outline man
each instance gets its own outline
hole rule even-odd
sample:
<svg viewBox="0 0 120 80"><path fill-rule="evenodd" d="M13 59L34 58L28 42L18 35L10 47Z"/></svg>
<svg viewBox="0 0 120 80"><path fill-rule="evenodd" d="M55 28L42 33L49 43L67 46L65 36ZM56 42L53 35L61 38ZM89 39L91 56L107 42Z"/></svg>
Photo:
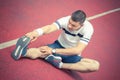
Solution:
<svg viewBox="0 0 120 80"><path fill-rule="evenodd" d="M95 60L82 57L81 54L84 49L85 49L89 42L91 38L94 31L92 26L91 23L86 20L86 15L82 10L78 10L74 12L73 11L72 15L65 17L59 19L53 23L49 25L47 25L41 28L39 28L33 31L26 34L27 35L19 39L16 45L16 49L13 51L12 56L13 58L17 60L21 58L19 57L28 57L32 59L43 58L48 62L54 66L58 68L60 68L74 70L82 72L90 72L97 71L99 68L99 62ZM52 32L57 31L58 30L63 30L58 39L53 43L46 46L44 46L37 48L33 48L27 49L27 45L28 45L30 41L35 41L38 37Z"/></svg>

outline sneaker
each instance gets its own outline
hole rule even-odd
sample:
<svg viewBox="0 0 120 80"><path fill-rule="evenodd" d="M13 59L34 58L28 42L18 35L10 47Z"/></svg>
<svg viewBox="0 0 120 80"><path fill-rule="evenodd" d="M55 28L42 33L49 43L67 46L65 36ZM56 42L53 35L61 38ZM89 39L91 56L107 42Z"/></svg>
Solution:
<svg viewBox="0 0 120 80"><path fill-rule="evenodd" d="M60 68L60 63L62 63L62 58L57 56L51 55L49 55L49 56L45 58L45 60L54 66L58 68Z"/></svg>
<svg viewBox="0 0 120 80"><path fill-rule="evenodd" d="M11 55L13 59L17 60L22 56L20 55L24 56L27 50L27 47L30 41L30 38L25 36L24 36L20 38L19 38L16 44L16 48L14 50Z"/></svg>

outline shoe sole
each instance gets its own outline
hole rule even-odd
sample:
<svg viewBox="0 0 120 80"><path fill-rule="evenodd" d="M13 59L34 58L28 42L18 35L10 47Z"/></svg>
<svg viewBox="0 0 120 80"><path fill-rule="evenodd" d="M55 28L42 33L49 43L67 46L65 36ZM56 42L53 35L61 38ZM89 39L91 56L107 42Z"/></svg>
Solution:
<svg viewBox="0 0 120 80"><path fill-rule="evenodd" d="M52 59L57 59L62 60L62 58L60 57L55 56L51 55L46 58L45 59L46 61L51 62L54 60Z"/></svg>
<svg viewBox="0 0 120 80"><path fill-rule="evenodd" d="M59 62L57 65L57 63L55 63L59 61L54 61L56 60L54 59L59 60L60 60L61 63L62 59L63 58L51 55L46 58L45 59L45 60L54 66L59 68Z"/></svg>
<svg viewBox="0 0 120 80"><path fill-rule="evenodd" d="M25 36L22 37L18 40L16 44L16 48L14 50L11 55L13 59L18 60L21 56L24 48L29 44L30 40L30 38Z"/></svg>

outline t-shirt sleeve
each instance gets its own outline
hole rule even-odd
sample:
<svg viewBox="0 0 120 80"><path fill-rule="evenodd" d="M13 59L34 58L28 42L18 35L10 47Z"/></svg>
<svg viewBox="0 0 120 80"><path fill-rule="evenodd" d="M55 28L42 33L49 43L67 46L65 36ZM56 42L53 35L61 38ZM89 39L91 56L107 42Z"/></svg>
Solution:
<svg viewBox="0 0 120 80"><path fill-rule="evenodd" d="M57 29L62 29L63 27L67 25L68 19L69 21L70 16L66 16L68 17L63 17L57 20L52 24L54 24L59 28Z"/></svg>
<svg viewBox="0 0 120 80"><path fill-rule="evenodd" d="M84 31L84 33L83 37L80 38L80 42L87 44L88 44L92 36L94 31L93 26L89 23L88 23L85 28ZM88 26L88 27L87 28L87 26Z"/></svg>

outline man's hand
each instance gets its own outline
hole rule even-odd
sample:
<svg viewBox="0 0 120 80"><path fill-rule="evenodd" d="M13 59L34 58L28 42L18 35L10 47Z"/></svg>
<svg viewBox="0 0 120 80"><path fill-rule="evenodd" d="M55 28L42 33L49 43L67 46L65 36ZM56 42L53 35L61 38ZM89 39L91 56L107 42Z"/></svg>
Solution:
<svg viewBox="0 0 120 80"><path fill-rule="evenodd" d="M32 40L30 41L35 41L39 36L38 32L35 31L31 31L33 32L30 32L26 34L24 34Z"/></svg>
<svg viewBox="0 0 120 80"><path fill-rule="evenodd" d="M44 47L40 47L40 51L45 54L52 54L52 48L51 48L47 46L42 46Z"/></svg>

